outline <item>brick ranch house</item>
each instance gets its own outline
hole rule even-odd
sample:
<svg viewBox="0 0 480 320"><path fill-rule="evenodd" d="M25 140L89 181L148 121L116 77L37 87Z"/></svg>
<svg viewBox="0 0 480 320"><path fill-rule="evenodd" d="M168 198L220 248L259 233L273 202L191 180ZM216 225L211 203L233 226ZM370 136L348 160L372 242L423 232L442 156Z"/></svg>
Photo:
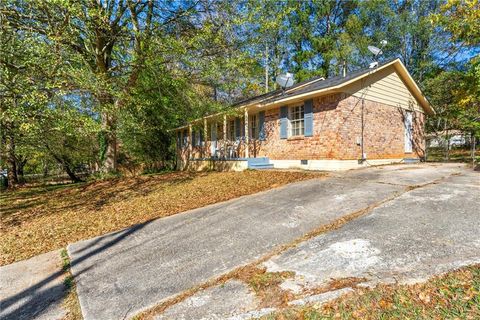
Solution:
<svg viewBox="0 0 480 320"><path fill-rule="evenodd" d="M204 117L176 129L178 164L178 169L194 169L242 170L248 168L297 168L317 170L339 170L371 165L419 161L424 157L425 147L424 123L426 115L434 115L434 110L399 59L394 59L370 69L364 69L346 75L326 79L318 77L294 85L284 90L278 90L236 103L229 111Z"/></svg>

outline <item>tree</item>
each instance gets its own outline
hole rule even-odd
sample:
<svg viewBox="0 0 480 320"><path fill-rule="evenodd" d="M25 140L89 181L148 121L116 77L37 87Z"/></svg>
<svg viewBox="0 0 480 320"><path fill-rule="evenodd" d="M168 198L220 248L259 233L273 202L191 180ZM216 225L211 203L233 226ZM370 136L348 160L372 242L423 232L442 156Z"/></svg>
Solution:
<svg viewBox="0 0 480 320"><path fill-rule="evenodd" d="M451 35L453 42L462 42L468 46L478 46L480 42L480 3L476 0L447 0L441 7L440 12L431 16L433 24L440 26Z"/></svg>
<svg viewBox="0 0 480 320"><path fill-rule="evenodd" d="M145 60L145 54L148 50L154 25L158 28L164 27L182 15L187 14L193 5L189 4L162 8L160 3L149 1L83 1L36 0L32 1L10 1L6 7L10 23L20 30L24 30L46 37L51 44L72 67L64 76L64 85L91 92L97 101L101 118L105 151L104 149L103 170L115 172L117 159L116 113L122 108L131 90L135 85Z"/></svg>
<svg viewBox="0 0 480 320"><path fill-rule="evenodd" d="M467 48L466 56L471 57L468 62L461 67L459 72L457 72L455 81L450 88L445 88L445 90L450 90L453 95L452 103L449 106L449 112L455 115L454 117L456 128L464 131L471 132L472 137L476 137L480 138L480 58L478 57L480 41L480 5L478 1L469 1L449 0L441 6L439 13L431 15L431 21L433 25L439 27L449 35L451 42L455 48ZM472 149L476 146L472 143ZM471 156L474 158L473 151Z"/></svg>
<svg viewBox="0 0 480 320"><path fill-rule="evenodd" d="M122 112L145 67L148 56L154 52L162 57L161 64L173 66L184 71L200 70L201 81L207 78L205 65L200 65L202 58L206 63L210 59L208 66L219 66L215 58L225 55L222 51L235 42L235 37L224 32L231 29L224 22L230 19L226 13L229 7L221 3L205 1L186 1L182 2L156 1L107 1L32 0L34 1L9 0L4 10L8 15L9 22L18 29L45 37L58 54L70 67L65 70L62 86L90 92L97 101L98 111L101 115L103 143L105 150L101 151L104 171L115 171L117 167L117 136L118 114ZM194 57L193 64L185 59L178 58L182 55ZM231 73L223 72L229 65L224 63L224 70L216 70L215 75ZM200 75L197 71L192 76ZM210 77L210 82L217 77Z"/></svg>
<svg viewBox="0 0 480 320"><path fill-rule="evenodd" d="M1 154L2 162L6 164L8 172L9 186L13 187L23 180L23 168L28 160L30 150L27 146L32 137L32 128L36 126L36 120L41 111L45 107L52 89L52 80L57 68L49 49L41 40L29 37L25 33L12 27L4 15L0 14L1 23L0 28L0 69L0 96Z"/></svg>
<svg viewBox="0 0 480 320"><path fill-rule="evenodd" d="M53 99L48 109L44 111L42 115L38 120L38 126L35 127L37 140L34 142L38 149L42 151L57 162L73 182L80 182L81 180L75 171L78 169L85 169L92 164L92 159L94 159L97 147L96 138L100 128L98 122L90 112L89 107L91 103L86 97L84 102L76 97L68 97L63 96Z"/></svg>

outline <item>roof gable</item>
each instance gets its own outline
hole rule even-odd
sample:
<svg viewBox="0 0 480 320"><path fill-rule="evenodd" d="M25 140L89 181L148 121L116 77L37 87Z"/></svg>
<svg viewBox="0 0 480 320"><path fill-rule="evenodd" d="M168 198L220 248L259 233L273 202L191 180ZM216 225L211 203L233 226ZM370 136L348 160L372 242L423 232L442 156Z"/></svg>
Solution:
<svg viewBox="0 0 480 320"><path fill-rule="evenodd" d="M364 69L348 74L345 77L341 76L333 77L329 79L321 81L317 81L298 88L294 87L285 91L263 97L259 100L253 99L237 106L247 106L256 104L260 106L272 105L276 105L293 102L301 99L305 99L330 92L337 92L341 91L359 81L370 82L371 78L379 80L379 76L389 68L394 70L405 86L411 95L416 101L419 106L428 114L435 114L434 110L417 85L401 61L397 58L372 69Z"/></svg>
<svg viewBox="0 0 480 320"><path fill-rule="evenodd" d="M400 59L396 58L385 62L374 68L362 69L348 74L344 77L340 76L324 79L320 77L316 77L296 84L285 90L277 90L260 95L255 97L240 101L231 106L237 108L262 107L266 107L282 105L292 103L325 94L336 92L348 91L356 83L361 81L368 82L369 78L373 78L374 82L382 78L382 73L389 69L393 69L398 78L403 84L399 90L401 91L404 89L408 90L408 95L414 98L419 109L431 115L436 113ZM404 107L401 102L394 101L386 104ZM218 116L223 113L218 113L204 117L206 118ZM408 108L416 106L409 104ZM193 122L200 120L198 119Z"/></svg>

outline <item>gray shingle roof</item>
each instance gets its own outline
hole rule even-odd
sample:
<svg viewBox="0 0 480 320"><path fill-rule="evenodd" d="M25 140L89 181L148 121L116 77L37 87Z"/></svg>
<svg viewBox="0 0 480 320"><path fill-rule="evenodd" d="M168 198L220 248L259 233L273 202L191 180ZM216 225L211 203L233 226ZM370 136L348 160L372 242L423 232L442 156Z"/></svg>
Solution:
<svg viewBox="0 0 480 320"><path fill-rule="evenodd" d="M296 84L284 90L281 89L273 91L257 96L239 101L233 104L232 107L253 103L256 101L261 101L265 103L272 102L280 98L292 97L298 95L309 92L336 86L372 71L374 69L365 68L347 74L345 77L341 76L337 76L325 79L326 80L318 80L322 77L316 77ZM395 58L383 62L377 66L380 67L397 59Z"/></svg>

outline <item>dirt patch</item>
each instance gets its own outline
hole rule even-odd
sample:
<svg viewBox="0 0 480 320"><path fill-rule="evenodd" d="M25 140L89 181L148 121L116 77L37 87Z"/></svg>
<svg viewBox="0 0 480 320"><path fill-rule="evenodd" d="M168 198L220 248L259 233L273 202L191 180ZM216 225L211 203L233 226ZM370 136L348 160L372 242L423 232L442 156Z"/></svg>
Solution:
<svg viewBox="0 0 480 320"><path fill-rule="evenodd" d="M266 272L266 268L260 268L256 266L250 266L239 271L235 276L238 279L248 284L252 288L260 302L259 305L260 308L273 307L282 307L287 306L288 302L292 300L294 296L291 292L281 289L280 284L286 279L294 277L295 273L286 271L282 272Z"/></svg>
<svg viewBox="0 0 480 320"><path fill-rule="evenodd" d="M330 282L323 286L312 288L306 289L302 292L302 296L307 295L315 295L324 293L345 288L357 288L358 284L366 281L366 278L349 277L345 278L332 279Z"/></svg>

